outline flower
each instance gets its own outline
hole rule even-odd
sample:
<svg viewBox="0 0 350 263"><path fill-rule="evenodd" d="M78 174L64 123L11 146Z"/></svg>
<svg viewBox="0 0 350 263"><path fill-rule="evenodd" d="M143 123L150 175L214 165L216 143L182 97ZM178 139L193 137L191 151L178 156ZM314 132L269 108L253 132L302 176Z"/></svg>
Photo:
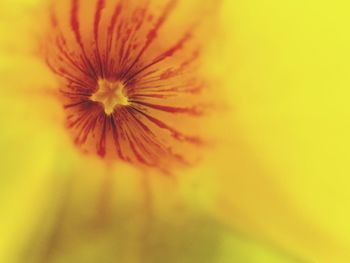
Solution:
<svg viewBox="0 0 350 263"><path fill-rule="evenodd" d="M1 176L0 193L0 262L7 262L165 262L349 262L348 219L348 127L344 122L349 112L346 89L348 81L346 73L349 39L333 28L346 30L349 23L346 5L337 0L331 7L312 0L287 2L275 1L223 1L222 6L216 1L177 1L133 1L60 1L54 4L39 0L5 0L0 3L0 72L1 80L0 115ZM112 70L103 60L117 50L104 48L111 36L107 31L115 13L132 28L142 16L146 2L153 16L134 36L145 52L121 72ZM146 97L135 103L135 90L139 85L148 63L155 67L154 76L174 77L172 85L191 82L201 89L190 92L176 90L171 98L164 99L156 86L155 98ZM169 13L154 42L147 47L147 35L167 9ZM162 53L187 38L188 27L192 35L179 51L160 61ZM198 63L183 71L180 78L177 68L192 55L198 55ZM84 124L96 119L95 130L86 130L74 123L86 113ZM122 119L132 103L137 109L158 121L152 122L141 113ZM124 140L113 138L113 120L123 127ZM133 148L131 143L143 128L147 131ZM123 76L139 63L132 75L134 83ZM150 145L161 144L163 151L154 150L149 154ZM83 81L89 85L74 85L73 81ZM178 114L166 110L181 109ZM73 74L74 79L68 79L66 74ZM81 102L84 106L71 106ZM179 154L173 155L170 148ZM209 108L212 112L201 112Z"/></svg>
<svg viewBox="0 0 350 263"><path fill-rule="evenodd" d="M67 126L73 135L75 144L87 152L93 152L102 157L107 156L111 159L119 159L137 165L156 167L167 173L175 163L189 165L188 157L191 153L191 146L200 146L202 141L197 135L189 135L181 131L186 128L194 133L196 129L194 123L189 127L186 116L198 117L203 114L204 106L199 103L204 84L195 68L200 60L200 47L194 43L196 36L195 26L189 21L189 25L176 31L167 25L178 1L167 1L154 7L154 3L147 1L132 3L121 1L108 1L100 0L87 4L77 1L68 1L52 6L50 12L51 23L42 48L46 62L53 72L63 79L60 89L62 103L66 111Z"/></svg>

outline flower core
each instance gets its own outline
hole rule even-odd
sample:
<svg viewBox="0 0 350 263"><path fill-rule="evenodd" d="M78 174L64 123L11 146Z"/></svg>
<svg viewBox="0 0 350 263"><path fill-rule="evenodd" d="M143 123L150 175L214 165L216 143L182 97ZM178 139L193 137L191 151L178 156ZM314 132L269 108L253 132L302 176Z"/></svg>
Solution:
<svg viewBox="0 0 350 263"><path fill-rule="evenodd" d="M103 105L105 113L109 115L114 112L114 109L119 106L125 106L129 105L128 98L125 94L125 87L123 83L119 81L110 81L103 79L98 80L98 84L97 91L89 98L93 101L101 103Z"/></svg>
<svg viewBox="0 0 350 263"><path fill-rule="evenodd" d="M84 153L93 153L101 158L124 161L142 168L152 167L169 174L176 166L187 166L197 161L198 151L205 144L200 132L199 117L203 116L208 106L204 103L207 84L201 75L199 69L202 58L202 45L197 35L195 21L176 26L178 14L176 10L182 10L180 1L176 0L159 1L145 0L130 1L118 0L96 0L92 1L70 0L61 0L51 4L49 15L50 22L43 46L43 56L48 66L59 78L58 87L59 95L66 117L66 126L75 145Z"/></svg>

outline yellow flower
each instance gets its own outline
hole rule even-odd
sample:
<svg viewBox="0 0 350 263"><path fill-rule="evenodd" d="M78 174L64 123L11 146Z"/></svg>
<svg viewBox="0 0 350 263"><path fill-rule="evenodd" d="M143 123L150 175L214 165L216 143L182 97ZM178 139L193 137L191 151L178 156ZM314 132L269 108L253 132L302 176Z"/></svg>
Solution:
<svg viewBox="0 0 350 263"><path fill-rule="evenodd" d="M245 263L302 262L340 263L350 261L349 196L349 108L348 104L349 68L348 3L338 0L331 4L314 0L278 1L229 1L93 0L87 1L1 0L0 5L0 124L0 262L10 263L67 262L87 263L104 262L229 262Z"/></svg>
<svg viewBox="0 0 350 263"><path fill-rule="evenodd" d="M200 147L203 143L201 138L195 133L199 133L196 121L210 106L201 102L206 85L198 70L204 47L198 40L198 21L191 18L183 25L177 24L174 28L174 19L179 20L179 8L185 8L177 1L147 1L131 2L98 0L85 3L78 1L62 1L51 6L49 10L49 27L41 48L45 60L50 69L62 80L59 87L60 99L64 107L68 131L73 135L75 144L85 152L95 154L103 158L114 161L118 159L139 166L143 169L147 167L154 167L170 174L175 164L190 165L191 148ZM199 6L196 11L201 12Z"/></svg>

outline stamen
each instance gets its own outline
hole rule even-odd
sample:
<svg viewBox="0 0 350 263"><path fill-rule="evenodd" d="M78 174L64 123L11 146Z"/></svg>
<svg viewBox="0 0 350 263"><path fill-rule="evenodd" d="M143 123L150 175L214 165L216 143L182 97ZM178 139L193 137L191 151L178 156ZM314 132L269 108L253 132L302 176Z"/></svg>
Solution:
<svg viewBox="0 0 350 263"><path fill-rule="evenodd" d="M129 105L128 97L125 94L125 87L123 83L119 81L114 81L116 82L106 80L104 79L99 79L98 84L97 90L90 98L90 100L101 103L103 105L105 113L109 115L113 113L115 108L119 106L125 106Z"/></svg>

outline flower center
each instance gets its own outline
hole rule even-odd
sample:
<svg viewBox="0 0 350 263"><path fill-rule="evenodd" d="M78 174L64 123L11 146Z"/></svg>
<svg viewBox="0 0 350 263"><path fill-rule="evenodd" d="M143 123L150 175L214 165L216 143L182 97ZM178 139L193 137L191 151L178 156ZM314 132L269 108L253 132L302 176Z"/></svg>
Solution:
<svg viewBox="0 0 350 263"><path fill-rule="evenodd" d="M128 98L125 94L125 87L123 83L119 81L112 82L104 79L100 79L98 82L98 86L97 91L89 98L93 101L101 103L103 105L105 113L109 115L113 112L116 107L129 105Z"/></svg>

